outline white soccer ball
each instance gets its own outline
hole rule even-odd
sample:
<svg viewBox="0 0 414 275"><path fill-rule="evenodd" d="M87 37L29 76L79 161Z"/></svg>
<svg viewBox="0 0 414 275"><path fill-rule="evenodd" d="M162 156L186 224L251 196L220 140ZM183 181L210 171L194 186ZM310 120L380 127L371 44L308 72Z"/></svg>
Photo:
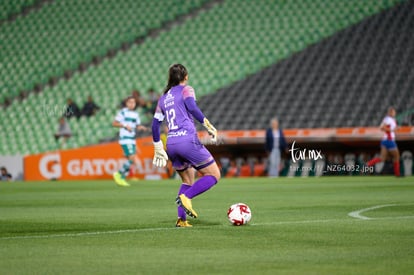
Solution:
<svg viewBox="0 0 414 275"><path fill-rule="evenodd" d="M249 206L243 203L238 203L231 205L227 212L227 216L230 223L236 226L239 226L247 224L251 219L252 215Z"/></svg>

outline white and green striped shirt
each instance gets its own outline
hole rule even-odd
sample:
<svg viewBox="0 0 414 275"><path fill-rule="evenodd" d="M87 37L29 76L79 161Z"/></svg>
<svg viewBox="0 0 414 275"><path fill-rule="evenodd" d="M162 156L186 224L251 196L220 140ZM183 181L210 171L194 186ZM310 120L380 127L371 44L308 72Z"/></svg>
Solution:
<svg viewBox="0 0 414 275"><path fill-rule="evenodd" d="M133 110L129 110L128 108L123 108L123 109L119 111L115 118L115 120L121 123L121 124L130 126L132 128L131 132L124 128L120 128L119 135L119 143L122 144L135 144L136 127L141 124L140 118L138 113L137 112Z"/></svg>

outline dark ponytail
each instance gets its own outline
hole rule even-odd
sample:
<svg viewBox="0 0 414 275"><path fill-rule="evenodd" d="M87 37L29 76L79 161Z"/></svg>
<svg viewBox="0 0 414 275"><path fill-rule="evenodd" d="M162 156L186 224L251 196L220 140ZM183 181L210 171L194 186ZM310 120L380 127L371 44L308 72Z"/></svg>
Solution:
<svg viewBox="0 0 414 275"><path fill-rule="evenodd" d="M173 86L175 86L179 85L179 83L183 81L188 74L187 69L181 64L174 64L169 68L169 72L168 83L163 92L164 94L168 92Z"/></svg>

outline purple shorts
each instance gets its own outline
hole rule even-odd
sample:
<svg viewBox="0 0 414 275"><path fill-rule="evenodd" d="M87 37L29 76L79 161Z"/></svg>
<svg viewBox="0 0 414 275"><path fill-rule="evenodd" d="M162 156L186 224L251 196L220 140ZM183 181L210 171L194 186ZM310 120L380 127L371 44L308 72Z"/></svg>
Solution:
<svg viewBox="0 0 414 275"><path fill-rule="evenodd" d="M208 166L215 161L211 154L200 141L197 140L193 141L185 141L181 143L167 144L167 153L171 161L174 168L178 171L183 171L192 166L193 167L198 170Z"/></svg>

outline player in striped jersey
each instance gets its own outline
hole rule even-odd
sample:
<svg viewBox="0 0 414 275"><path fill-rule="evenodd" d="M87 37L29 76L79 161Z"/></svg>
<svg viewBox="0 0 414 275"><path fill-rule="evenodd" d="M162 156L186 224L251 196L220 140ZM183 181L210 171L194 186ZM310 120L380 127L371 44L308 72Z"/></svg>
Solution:
<svg viewBox="0 0 414 275"><path fill-rule="evenodd" d="M136 129L139 130L147 130L147 127L140 125L141 123L139 115L135 110L136 102L134 97L130 96L125 100L126 107L122 109L118 112L112 125L116 127L120 128L119 133L119 142L125 155L128 160L119 170L113 174L113 178L118 186L130 186L125 179L129 172L131 165L135 163L136 145L135 137L136 133Z"/></svg>
<svg viewBox="0 0 414 275"><path fill-rule="evenodd" d="M400 176L400 156L399 151L397 145L395 141L395 132L397 125L395 118L396 114L396 110L392 107L389 106L387 116L383 120L380 126L380 128L384 133L381 143L381 148L380 157L374 158L367 163L368 166L372 166L379 162L383 162L387 159L388 153L392 156L394 165L394 173L396 177Z"/></svg>
<svg viewBox="0 0 414 275"><path fill-rule="evenodd" d="M207 130L212 137L214 143L217 137L217 131L210 123L198 107L195 100L195 93L193 88L187 85L188 75L186 68L180 64L174 64L169 69L169 75L168 84L158 102L152 124L152 131L155 151L153 163L159 167L165 167L169 156L173 166L181 177L182 183L180 187L176 201L178 205L178 219L176 223L176 227L191 227L186 218L186 214L195 218L198 216L192 207L192 199L210 189L217 183L220 178L220 171L213 157L204 145L199 141L194 123L194 119L200 122ZM160 139L160 126L166 117L168 125L166 152ZM198 180L195 180L193 167L202 175Z"/></svg>

